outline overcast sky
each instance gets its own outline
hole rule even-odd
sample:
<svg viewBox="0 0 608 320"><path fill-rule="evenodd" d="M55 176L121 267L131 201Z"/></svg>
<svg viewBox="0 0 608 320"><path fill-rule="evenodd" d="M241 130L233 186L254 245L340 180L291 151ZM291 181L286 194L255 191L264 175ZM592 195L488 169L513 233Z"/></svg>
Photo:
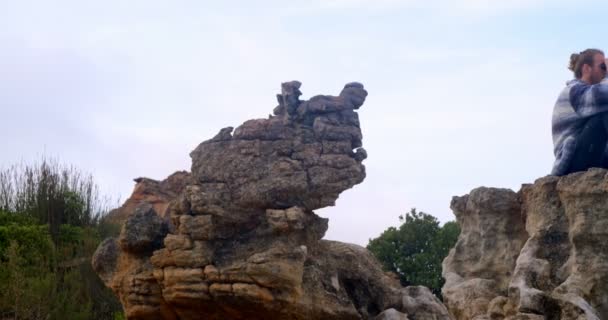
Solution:
<svg viewBox="0 0 608 320"><path fill-rule="evenodd" d="M571 76L566 67L570 53L590 47L605 49L608 3L602 1L386 0L238 1L19 1L0 1L0 167L49 155L93 174L104 193L123 200L131 193L136 176L163 179L176 170L190 170L189 151L227 126L237 126L249 119L266 117L275 107L281 81L300 80L304 99L319 94L337 95L346 82L361 81L370 94L360 113L364 147L368 152L366 181L342 194L335 207L317 211L331 221L326 238L364 245L388 227L399 225L398 216L413 207L438 217L441 222L455 219L448 205L453 195L463 195L479 185L515 189L549 173L553 159L550 126L551 110L559 92Z"/></svg>

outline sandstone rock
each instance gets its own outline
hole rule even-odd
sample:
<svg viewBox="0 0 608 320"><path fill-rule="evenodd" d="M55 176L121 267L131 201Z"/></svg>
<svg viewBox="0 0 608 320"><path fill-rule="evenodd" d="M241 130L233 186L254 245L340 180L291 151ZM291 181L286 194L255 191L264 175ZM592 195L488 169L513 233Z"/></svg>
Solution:
<svg viewBox="0 0 608 320"><path fill-rule="evenodd" d="M167 217L167 211L169 203L178 195L189 182L190 177L189 173L182 171L178 171L169 176L165 180L159 181L147 178L138 178L134 180L136 184L131 195L123 205L119 208L112 210L104 219L112 223L123 224L130 214L134 212L136 207L143 203L147 203L152 205L155 212L162 217Z"/></svg>
<svg viewBox="0 0 608 320"><path fill-rule="evenodd" d="M150 204L144 203L136 207L134 214L127 220L122 229L119 237L118 242L123 250L135 253L149 252L161 248L162 242L168 231L167 225L156 213Z"/></svg>
<svg viewBox="0 0 608 320"><path fill-rule="evenodd" d="M116 264L121 253L118 245L114 239L106 239L99 245L92 260L92 265L94 269L105 284L108 285L111 281L117 268Z"/></svg>
<svg viewBox="0 0 608 320"><path fill-rule="evenodd" d="M431 291L427 288L422 286L410 286L401 290L402 294L402 310L406 311L410 318L415 319L426 319L431 320L450 319L449 314L446 308L437 297L433 295Z"/></svg>
<svg viewBox="0 0 608 320"><path fill-rule="evenodd" d="M406 314L400 312L392 308L391 308L384 311L373 319L376 320L409 320L409 319Z"/></svg>
<svg viewBox="0 0 608 320"><path fill-rule="evenodd" d="M104 281L119 297L130 319L373 319L389 308L381 317L394 317L407 314L407 319L449 319L447 309L426 289L418 287L402 288L397 279L386 274L371 253L359 246L331 241L321 240L327 229L327 220L316 215L312 210L334 204L340 193L363 181L366 170L361 162L367 157L361 146L362 137L356 110L361 107L367 94L362 85L357 83L347 84L339 96L316 96L307 101L300 101L300 82L283 83L275 114L268 119L249 120L236 128L224 128L213 138L200 144L192 153L192 173L179 192L171 194L162 222L171 224L159 241L151 230L157 230L159 220L153 220L149 206L144 216L130 213L119 240L108 240L100 246L93 259L93 265Z"/></svg>
<svg viewBox="0 0 608 320"><path fill-rule="evenodd" d="M452 206L462 230L458 242L444 262L444 274L446 281L443 291L446 304L451 314L458 319L608 319L608 247L604 245L608 239L608 173L605 169L591 169L561 177L549 176L537 180L534 184L524 185L516 197L513 192L484 188L473 190L469 196L455 198ZM505 209L497 211L497 205ZM525 225L525 232L520 231Z"/></svg>
<svg viewBox="0 0 608 320"><path fill-rule="evenodd" d="M197 183L196 189L192 193L200 197L191 200L195 214L218 214L216 205L227 211L239 208L256 209L300 207L310 211L333 204L341 192L363 181L366 173L361 163L366 153L361 149L356 157L353 149L360 147L362 137L357 114L352 109L360 107L367 93L362 86L352 85L344 89L340 96L317 96L308 101L298 101L299 83L283 84L282 102L294 109L299 117L292 119L290 112L266 119L249 120L235 129L231 140L226 137L219 141L213 139L202 143L192 152L192 174Z"/></svg>
<svg viewBox="0 0 608 320"><path fill-rule="evenodd" d="M512 272L519 253L527 238L520 206L517 194L511 190L490 188L479 188L474 190L468 195L461 197L456 197L452 200L451 207L461 228L461 232L457 243L443 263L443 277L447 280L441 291L446 305L452 314L458 319L472 319L488 312L488 306L495 297L506 295Z"/></svg>

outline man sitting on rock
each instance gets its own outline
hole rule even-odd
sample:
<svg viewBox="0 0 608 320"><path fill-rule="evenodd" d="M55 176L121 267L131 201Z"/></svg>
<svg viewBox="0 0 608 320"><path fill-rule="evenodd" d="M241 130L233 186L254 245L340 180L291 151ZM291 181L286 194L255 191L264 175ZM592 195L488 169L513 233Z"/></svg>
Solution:
<svg viewBox="0 0 608 320"><path fill-rule="evenodd" d="M552 120L552 134L554 145L554 153L556 158L551 174L560 176L594 167L601 167L608 168L608 155L606 151L608 142L608 83L606 63L604 53L597 49L589 49L571 55L569 69L574 72L575 79L568 81L566 87L561 93L555 105Z"/></svg>

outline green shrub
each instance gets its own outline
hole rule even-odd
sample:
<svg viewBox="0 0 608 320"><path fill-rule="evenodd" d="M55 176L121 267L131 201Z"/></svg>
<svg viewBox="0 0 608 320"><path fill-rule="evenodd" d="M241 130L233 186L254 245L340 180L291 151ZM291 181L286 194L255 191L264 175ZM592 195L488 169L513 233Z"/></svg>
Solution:
<svg viewBox="0 0 608 320"><path fill-rule="evenodd" d="M35 219L25 214L16 213L0 210L0 226L5 226L10 224L25 225L32 225L37 224Z"/></svg>
<svg viewBox="0 0 608 320"><path fill-rule="evenodd" d="M49 224L51 234L55 240L59 232L59 225L66 224L77 226L93 226L108 211L110 200L99 195L99 189L90 174L84 174L72 166L61 165L55 161L43 158L39 163L14 165L8 168L0 170L0 210L20 213L35 220L40 224Z"/></svg>
<svg viewBox="0 0 608 320"><path fill-rule="evenodd" d="M367 247L378 259L383 265L386 270L394 272L398 275L403 285L422 285L428 287L435 295L439 296L444 282L441 273L443 260L455 244L460 232L458 225L454 222L448 222L441 227L437 219L431 215L412 209L405 217L401 216L399 218L402 223L399 228L390 227L377 238L370 240Z"/></svg>
<svg viewBox="0 0 608 320"><path fill-rule="evenodd" d="M73 167L64 166L43 159L39 164L13 166L7 169L0 169L0 319L112 319L122 315L122 308L115 296L102 282L92 269L90 262L93 253L103 238L117 234L120 227L100 221L107 209L108 199L99 197L97 186L93 183L92 176L82 174Z"/></svg>
<svg viewBox="0 0 608 320"><path fill-rule="evenodd" d="M50 267L55 261L54 251L55 247L50 237L48 226L44 225L20 225L14 223L6 225L0 227L0 261L7 261L7 251L12 241L17 247L17 253L20 258L24 260L24 267L30 267L43 264Z"/></svg>

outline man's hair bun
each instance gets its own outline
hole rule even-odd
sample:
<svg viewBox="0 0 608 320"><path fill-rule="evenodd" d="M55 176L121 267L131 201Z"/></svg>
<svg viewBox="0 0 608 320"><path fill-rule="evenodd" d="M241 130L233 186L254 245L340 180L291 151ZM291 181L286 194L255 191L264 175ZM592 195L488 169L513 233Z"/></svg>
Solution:
<svg viewBox="0 0 608 320"><path fill-rule="evenodd" d="M573 73L575 70L576 64L580 56L581 55L577 53L573 53L572 55L571 53L568 69L572 71Z"/></svg>

